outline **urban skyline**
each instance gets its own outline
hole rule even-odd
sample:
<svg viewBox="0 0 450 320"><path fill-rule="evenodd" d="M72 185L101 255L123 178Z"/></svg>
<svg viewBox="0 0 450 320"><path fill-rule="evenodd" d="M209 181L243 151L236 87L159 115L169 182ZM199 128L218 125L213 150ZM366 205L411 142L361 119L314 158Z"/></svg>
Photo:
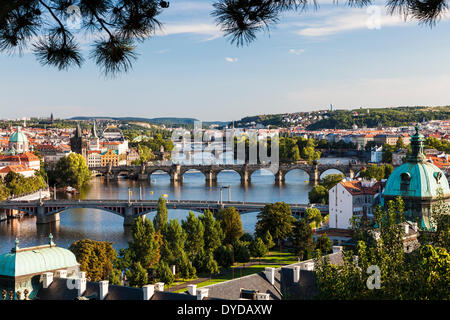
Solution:
<svg viewBox="0 0 450 320"><path fill-rule="evenodd" d="M450 28L446 14L433 28L386 14L381 2L375 2L380 13L378 30L376 24L369 30L368 25L374 12L366 8L351 8L323 3L318 10L310 9L303 13L286 13L278 24L267 34L258 34L258 39L250 45L238 48L225 39L210 14L212 6L204 1L175 1L161 14L160 20L165 23L165 31L137 46L138 58L131 71L114 79L104 79L92 62L87 59L81 69L74 68L65 73L39 65L33 54L25 50L22 56L10 56L6 53L0 53L0 65L6 77L0 77L0 85L7 93L0 103L0 118L36 116L53 112L62 118L81 115L96 116L111 114L118 116L132 115L147 117L173 116L198 118L205 121L222 119L230 121L247 115L306 111L328 108L331 103L336 108L381 107L425 105L447 105L450 100L448 88L450 63L444 54L450 50L450 42L446 36ZM82 38L83 55L88 56L91 42Z"/></svg>

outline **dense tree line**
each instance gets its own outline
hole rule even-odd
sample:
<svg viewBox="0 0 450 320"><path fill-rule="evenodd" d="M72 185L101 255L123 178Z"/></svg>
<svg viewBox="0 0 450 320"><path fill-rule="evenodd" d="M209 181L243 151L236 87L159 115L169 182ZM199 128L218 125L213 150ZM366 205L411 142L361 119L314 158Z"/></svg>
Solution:
<svg viewBox="0 0 450 320"><path fill-rule="evenodd" d="M69 155L60 159L57 163L55 167L47 171L50 186L55 184L59 187L63 187L70 186L75 188L79 190L87 186L91 178L91 173L87 166L85 158L81 155L76 153L70 153Z"/></svg>
<svg viewBox="0 0 450 320"><path fill-rule="evenodd" d="M327 118L313 123L306 128L309 130L332 129L351 129L354 124L361 128L366 127L372 128L380 126L387 127L394 127L407 126L417 122L436 120L444 120L450 118L450 107L436 107L432 108L426 107L400 107L396 108L389 108L371 109L367 109L345 110L338 110L327 112ZM353 113L357 111L357 115Z"/></svg>
<svg viewBox="0 0 450 320"><path fill-rule="evenodd" d="M343 259L343 264L339 266L331 264L328 259L317 259L316 263L318 294L318 298L329 299L450 299L450 278L449 231L450 227L448 213L449 207L441 201L440 205L433 209L433 217L439 221L435 226L434 236L429 237L422 233L420 237L421 246L412 252L405 254L403 241L404 229L401 223L405 221L403 213L404 205L400 197L394 201L390 201L385 209L377 208L375 216L375 223L369 225L355 224L357 247L353 250L344 250ZM373 280L374 268L380 268L379 288L368 287L368 283L375 285Z"/></svg>
<svg viewBox="0 0 450 320"><path fill-rule="evenodd" d="M15 197L34 192L40 189L44 189L47 185L45 175L42 171L36 171L35 175L30 177L25 177L21 174L10 171L2 181L0 178L0 200L4 200L11 196L15 196Z"/></svg>

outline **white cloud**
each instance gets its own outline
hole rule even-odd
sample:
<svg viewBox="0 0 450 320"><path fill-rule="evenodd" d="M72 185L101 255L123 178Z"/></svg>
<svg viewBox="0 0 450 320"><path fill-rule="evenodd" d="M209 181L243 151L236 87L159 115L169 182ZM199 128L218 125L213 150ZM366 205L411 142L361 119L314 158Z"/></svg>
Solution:
<svg viewBox="0 0 450 320"><path fill-rule="evenodd" d="M187 33L205 35L209 36L208 40L212 40L222 36L222 34L220 30L217 26L213 24L203 23L196 23L178 24L174 24L167 22L169 23L165 23L162 31L157 32L157 36L162 36L178 34L183 34Z"/></svg>
<svg viewBox="0 0 450 320"><path fill-rule="evenodd" d="M225 57L225 60L228 62L233 63L238 61L238 59L237 58Z"/></svg>
<svg viewBox="0 0 450 320"><path fill-rule="evenodd" d="M300 55L306 51L303 49L289 49L289 54Z"/></svg>
<svg viewBox="0 0 450 320"><path fill-rule="evenodd" d="M406 19L401 15L392 15L386 12L385 6L370 6L366 8L351 8L330 10L319 16L319 21L309 22L293 23L302 28L295 33L302 36L309 37L317 37L326 36L343 32L365 29L372 30L382 29L386 27L393 27L417 25L419 22L410 18ZM440 17L441 22L450 19L450 13L447 12Z"/></svg>

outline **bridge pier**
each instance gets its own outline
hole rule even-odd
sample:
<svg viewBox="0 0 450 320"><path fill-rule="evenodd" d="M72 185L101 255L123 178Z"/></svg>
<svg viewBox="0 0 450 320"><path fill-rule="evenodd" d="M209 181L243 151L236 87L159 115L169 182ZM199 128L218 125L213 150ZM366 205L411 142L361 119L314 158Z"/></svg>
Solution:
<svg viewBox="0 0 450 320"><path fill-rule="evenodd" d="M150 177L149 174L141 173L138 176L138 180L142 181L146 181L149 180Z"/></svg>
<svg viewBox="0 0 450 320"><path fill-rule="evenodd" d="M41 206L40 205L37 209L37 215L36 224L46 224L58 221L60 221L60 216L59 212L49 215L48 216L45 212L45 207Z"/></svg>
<svg viewBox="0 0 450 320"><path fill-rule="evenodd" d="M315 165L314 168L310 174L310 179L309 183L313 185L314 186L318 185L318 184L320 181L320 172L317 165Z"/></svg>
<svg viewBox="0 0 450 320"><path fill-rule="evenodd" d="M210 185L216 182L217 182L217 175L214 171L210 170L204 172L205 178L206 183Z"/></svg>
<svg viewBox="0 0 450 320"><path fill-rule="evenodd" d="M182 182L183 180L183 176L181 173L181 166L179 165L174 165L170 171L170 179L171 183L178 182Z"/></svg>
<svg viewBox="0 0 450 320"><path fill-rule="evenodd" d="M284 183L285 181L285 175L281 170L277 170L279 171L275 174L275 183Z"/></svg>

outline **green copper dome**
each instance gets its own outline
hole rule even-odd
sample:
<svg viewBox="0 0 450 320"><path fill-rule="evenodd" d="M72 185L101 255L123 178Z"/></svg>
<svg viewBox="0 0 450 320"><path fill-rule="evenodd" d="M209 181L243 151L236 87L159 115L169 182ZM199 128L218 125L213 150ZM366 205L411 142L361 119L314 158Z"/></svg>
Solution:
<svg viewBox="0 0 450 320"><path fill-rule="evenodd" d="M383 197L387 200L393 199L398 196L402 197L405 204L405 219L415 222L419 219L420 225L423 229L432 230L434 229L431 218L433 213L433 205L440 201L441 196L444 201L449 201L450 197L450 192L449 183L444 173L435 165L427 161L423 152L425 137L419 133L419 127L416 125L416 133L411 138L411 155L407 158L407 162L394 170L390 176L383 192Z"/></svg>
<svg viewBox="0 0 450 320"><path fill-rule="evenodd" d="M23 249L14 249L9 253L0 255L0 276L18 277L19 276L34 274L38 274L59 269L65 269L79 265L78 264L75 255L70 251L66 249L54 246L47 245Z"/></svg>
<svg viewBox="0 0 450 320"><path fill-rule="evenodd" d="M406 163L395 169L390 176L386 184L383 194L385 196L395 196L423 198L438 198L440 191L444 197L450 194L450 190L448 181L443 171L433 164L427 161L423 152L423 148L425 139L423 135L419 133L419 127L416 125L416 133L411 138L411 154L408 158Z"/></svg>
<svg viewBox="0 0 450 320"><path fill-rule="evenodd" d="M436 166L428 162L422 162L414 163L408 162L395 169L390 176L386 184L383 195L388 196L416 197L421 198L437 198L440 190L444 196L445 195L450 194L449 184L447 179L443 172Z"/></svg>
<svg viewBox="0 0 450 320"><path fill-rule="evenodd" d="M11 136L10 135L9 142L20 143L24 143L28 142L28 140L27 136L18 129L17 128L17 132L16 130Z"/></svg>

